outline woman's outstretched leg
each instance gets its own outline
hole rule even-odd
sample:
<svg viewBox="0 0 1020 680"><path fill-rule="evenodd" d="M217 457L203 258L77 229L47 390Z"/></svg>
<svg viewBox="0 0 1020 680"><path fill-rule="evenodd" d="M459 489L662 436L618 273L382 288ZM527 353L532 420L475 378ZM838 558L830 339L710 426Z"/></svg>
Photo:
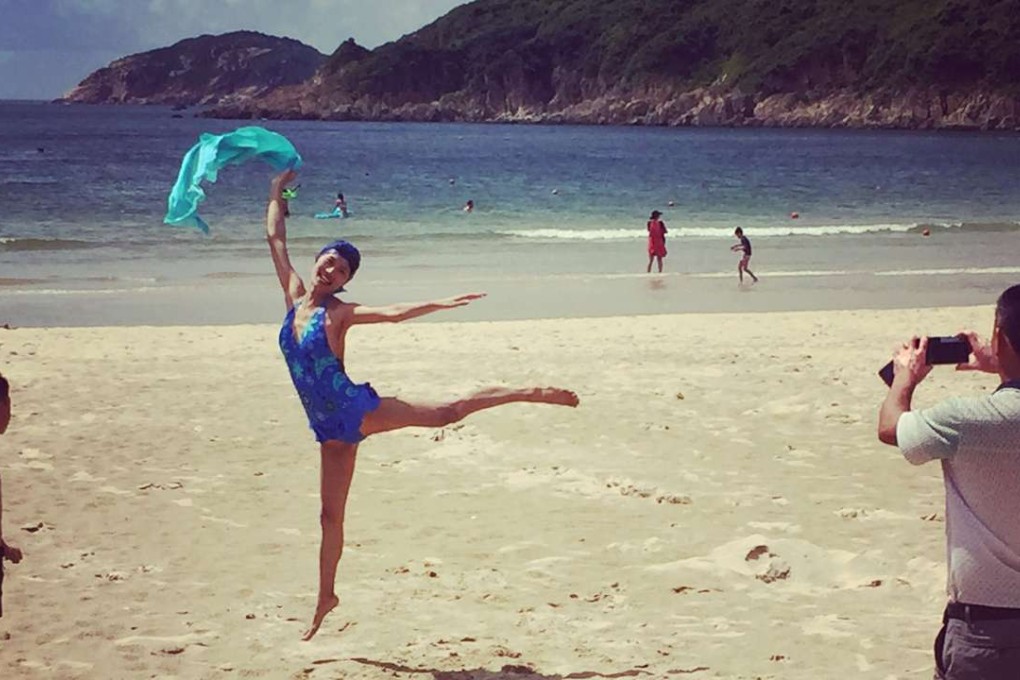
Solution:
<svg viewBox="0 0 1020 680"><path fill-rule="evenodd" d="M340 603L335 593L335 581L338 564L342 554L344 542L344 519L346 503L355 467L357 445L333 441L321 443L321 500L322 506L320 518L322 531L322 538L320 546L319 585L317 605L310 628L303 634L303 640L308 641L316 634L325 617Z"/></svg>
<svg viewBox="0 0 1020 680"><path fill-rule="evenodd" d="M442 427L459 421L473 413L505 404L521 402L549 404L576 407L579 402L577 395L572 391L556 388L527 388L521 389L488 388L477 391L465 398L438 404L414 404L395 398L383 398L378 408L365 416L361 430L365 436L408 427Z"/></svg>

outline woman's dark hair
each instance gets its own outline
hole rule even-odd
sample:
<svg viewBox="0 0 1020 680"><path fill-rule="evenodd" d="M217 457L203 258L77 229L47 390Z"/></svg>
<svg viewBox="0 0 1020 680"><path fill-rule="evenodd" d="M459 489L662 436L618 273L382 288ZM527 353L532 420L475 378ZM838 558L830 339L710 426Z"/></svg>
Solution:
<svg viewBox="0 0 1020 680"><path fill-rule="evenodd" d="M6 378L0 375L0 403L5 402L9 399L9 384Z"/></svg>
<svg viewBox="0 0 1020 680"><path fill-rule="evenodd" d="M342 192L338 192L337 197L340 200L344 200L344 196Z"/></svg>
<svg viewBox="0 0 1020 680"><path fill-rule="evenodd" d="M735 230L735 235L739 236L743 235L743 231L742 227L736 227Z"/></svg>
<svg viewBox="0 0 1020 680"><path fill-rule="evenodd" d="M996 307L996 323L1009 342L1014 351L1020 354L1020 284L1011 287L1002 293L998 299Z"/></svg>

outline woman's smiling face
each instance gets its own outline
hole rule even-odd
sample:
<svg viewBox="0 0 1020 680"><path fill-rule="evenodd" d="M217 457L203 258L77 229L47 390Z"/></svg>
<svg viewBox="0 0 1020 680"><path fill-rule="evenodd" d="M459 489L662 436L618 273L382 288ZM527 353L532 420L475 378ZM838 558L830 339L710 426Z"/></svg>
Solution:
<svg viewBox="0 0 1020 680"><path fill-rule="evenodd" d="M332 292L337 291L351 279L349 262L335 250L328 250L319 256L315 263L312 274L312 278L315 287L327 289Z"/></svg>

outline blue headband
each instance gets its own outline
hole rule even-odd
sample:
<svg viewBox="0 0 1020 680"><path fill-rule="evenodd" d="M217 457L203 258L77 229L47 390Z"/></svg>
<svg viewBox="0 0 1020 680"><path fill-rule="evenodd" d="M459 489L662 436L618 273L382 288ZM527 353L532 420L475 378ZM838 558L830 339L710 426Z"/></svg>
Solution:
<svg viewBox="0 0 1020 680"><path fill-rule="evenodd" d="M352 244L344 240L336 240L322 248L316 257L316 260L331 251L334 251L346 260L350 269L350 275L349 280L352 279L360 266L361 255L358 249ZM338 292L345 290L341 287Z"/></svg>

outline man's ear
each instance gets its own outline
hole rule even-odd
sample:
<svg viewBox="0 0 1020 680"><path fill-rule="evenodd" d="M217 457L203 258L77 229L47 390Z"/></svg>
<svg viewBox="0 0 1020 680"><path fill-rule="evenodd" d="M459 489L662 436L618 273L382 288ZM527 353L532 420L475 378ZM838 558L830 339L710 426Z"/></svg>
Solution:
<svg viewBox="0 0 1020 680"><path fill-rule="evenodd" d="M1001 329L997 322L994 326L991 341L991 347L994 355L1001 358L1011 354L1015 359L1020 359L1020 353L1012 345L1007 335Z"/></svg>

